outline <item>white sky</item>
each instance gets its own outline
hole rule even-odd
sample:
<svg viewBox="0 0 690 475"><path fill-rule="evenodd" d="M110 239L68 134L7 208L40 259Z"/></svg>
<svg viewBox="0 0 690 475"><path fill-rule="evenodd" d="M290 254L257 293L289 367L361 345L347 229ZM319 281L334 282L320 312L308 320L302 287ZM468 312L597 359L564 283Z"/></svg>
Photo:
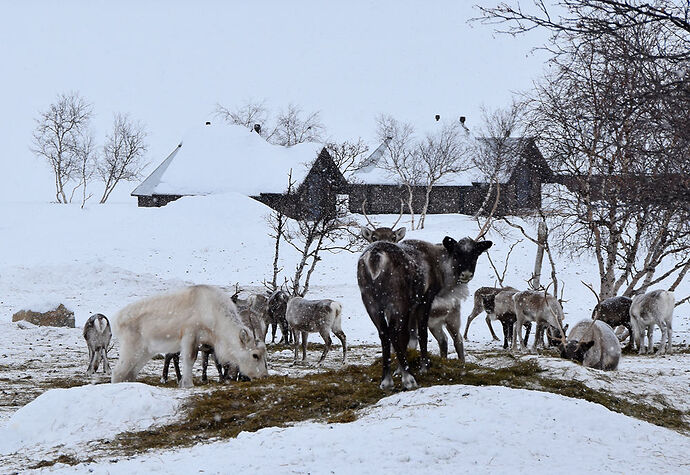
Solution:
<svg viewBox="0 0 690 475"><path fill-rule="evenodd" d="M276 109L292 102L308 110L319 110L332 138L373 139L375 115L387 112L422 129L433 126L434 113L447 118L467 115L470 128L478 125L480 104L494 107L508 104L513 91L527 89L542 70L543 56L529 52L547 37L543 34L516 38L495 35L490 27L466 22L476 14L472 1L359 1L327 2L309 1L179 2L169 1L15 2L0 0L0 100L0 172L4 177L0 200L49 200L54 197L50 171L29 150L35 117L62 92L78 91L95 105L94 127L97 140L102 141L115 112L127 112L145 124L149 133L149 160L153 167L162 161L191 126L210 118L216 103L232 106L251 98L264 100ZM119 196L126 197L136 184L123 184Z"/></svg>

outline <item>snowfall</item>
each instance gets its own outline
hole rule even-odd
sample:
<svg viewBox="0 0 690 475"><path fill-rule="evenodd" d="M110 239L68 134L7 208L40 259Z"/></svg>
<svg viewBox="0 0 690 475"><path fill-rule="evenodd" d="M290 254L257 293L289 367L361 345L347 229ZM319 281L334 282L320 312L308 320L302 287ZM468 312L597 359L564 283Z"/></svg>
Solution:
<svg viewBox="0 0 690 475"><path fill-rule="evenodd" d="M689 436L614 412L594 403L543 392L496 387L440 386L394 393L359 413L355 422L336 424L314 421L240 434L236 439L211 441L186 448L147 451L128 457L109 454L107 441L122 432L140 430L176 420L181 402L196 391L134 383L107 384L107 376L84 377L88 359L80 327L96 311L111 317L128 302L189 284L210 283L231 290L237 282L244 291L260 290L271 272L272 244L266 220L270 210L258 202L238 194L183 198L162 208L138 208L131 198L104 205L71 206L46 203L3 203L0 224L0 402L0 472L180 473L404 473L416 471L499 473L527 472L690 473ZM687 354L678 353L669 356L623 357L618 371L606 374L566 361L525 353L558 378L583 381L594 388L604 387L627 397L652 401L661 399L686 413L690 408L686 395L690 384ZM325 254L312 278L311 298L335 298L344 305L343 328L355 351L349 364L370 363L377 357L377 334L361 303L355 273L358 253ZM596 269L590 257L557 255L558 277L565 282L566 322L572 324L590 315L595 298L579 281L596 282ZM446 234L457 238L477 234L477 223L465 215L428 216L425 230L409 231L407 237L439 242ZM44 310L62 303L75 312L77 329L40 327L10 321L20 309ZM523 288L534 263L534 245L523 239L509 257L506 283ZM500 350L499 342L492 342L482 314L472 325L466 349L471 362L479 350ZM676 348L688 347L688 305L675 308L674 341ZM511 244L521 236L491 233L493 262L501 269ZM481 257L470 290L497 282L486 256ZM56 376L84 379L83 385L66 389L42 389L41 380ZM86 461L75 465L58 463L41 469L27 470L41 460L53 460L64 453ZM290 358L270 352L269 371L301 376L278 360ZM285 247L281 264L287 272L294 267L296 255ZM391 225L396 216L371 216L382 225ZM143 371L154 376L161 366L155 359ZM325 365L338 368L338 345ZM469 299L462 309L463 325L472 307ZM677 290L678 296L690 293L687 281Z"/></svg>

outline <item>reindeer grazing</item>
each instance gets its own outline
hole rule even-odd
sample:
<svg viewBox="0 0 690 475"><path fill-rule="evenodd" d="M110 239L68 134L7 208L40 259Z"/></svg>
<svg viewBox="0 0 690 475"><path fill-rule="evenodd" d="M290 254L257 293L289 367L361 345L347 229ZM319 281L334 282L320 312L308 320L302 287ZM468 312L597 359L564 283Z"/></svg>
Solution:
<svg viewBox="0 0 690 475"><path fill-rule="evenodd" d="M362 237L367 241L371 243L380 241L396 243L400 241L404 238L406 232L406 228L402 227L396 230L395 227L400 220L403 214L404 206L401 199L401 209L399 217L391 227L378 227L370 221L365 211L366 199L362 202L362 212L371 229L367 227L361 227L360 229Z"/></svg>
<svg viewBox="0 0 690 475"><path fill-rule="evenodd" d="M562 358L578 361L584 366L596 369L607 370L616 370L621 356L621 350L619 341L613 330L607 323L597 320L582 320L572 328L567 340L561 339L557 345Z"/></svg>
<svg viewBox="0 0 690 475"><path fill-rule="evenodd" d="M511 351L515 351L519 339L520 351L524 350L526 345L520 335L523 324L528 321L536 322L538 324L548 325L556 329L558 338L564 338L564 332L562 324L564 317L562 308L557 298L549 294L545 291L529 290L525 290L514 294L512 298L515 306L516 320L515 332L513 335ZM533 349L536 350L539 339L535 338Z"/></svg>
<svg viewBox="0 0 690 475"><path fill-rule="evenodd" d="M358 261L358 283L365 308L378 331L381 342L383 371L381 389L391 389L394 385L390 369L391 343L396 351L404 387L409 390L418 387L415 378L410 374L406 352L412 326L418 329L421 357L421 372L426 372L429 365L427 350L428 325L434 299L441 293L454 293L457 286L465 286L472 279L479 256L493 245L490 241L477 241L468 237L457 241L447 235L441 244L433 244L423 241L409 240L398 243L378 241L367 246ZM460 350L457 356L464 362L464 351ZM462 347L462 338L456 342Z"/></svg>
<svg viewBox="0 0 690 475"><path fill-rule="evenodd" d="M282 336L279 342L280 343L290 344L292 340L286 317L287 304L291 296L285 291L281 289L276 289L269 297L267 303L267 312L268 318L267 322L270 323L272 330L272 339L271 343L275 343L276 327L280 326Z"/></svg>
<svg viewBox="0 0 690 475"><path fill-rule="evenodd" d="M630 336L627 347L631 349L634 345L634 341L630 319L630 308L632 304L632 299L625 296L617 296L598 302L592 313L592 319L601 321L607 323L611 328L615 328L619 326L624 326L627 330Z"/></svg>
<svg viewBox="0 0 690 475"><path fill-rule="evenodd" d="M298 360L298 349L300 341L299 334L301 334L302 346L302 362L306 360L307 337L310 332L318 332L324 340L325 347L318 362L319 366L324 360L332 345L330 334L332 331L341 342L343 349L343 357L342 364L346 363L347 352L346 337L341 327L341 321L342 305L338 302L329 299L317 300L308 300L301 297L292 297L288 303L286 313L287 322L294 333L295 356L294 365Z"/></svg>
<svg viewBox="0 0 690 475"><path fill-rule="evenodd" d="M103 314L98 313L91 316L84 325L83 334L87 344L89 353L89 365L87 371L87 375L91 375L98 370L99 360L103 363L102 367L105 374L110 373L107 355L108 348L112 335L110 324L108 319Z"/></svg>
<svg viewBox="0 0 690 475"><path fill-rule="evenodd" d="M662 335L660 345L657 354L672 353L672 322L675 300L673 292L665 290L654 290L647 293L633 296L630 310L630 321L634 337L641 355L644 351L644 334L646 329L648 342L647 353L653 353L653 332L655 324L659 326Z"/></svg>
<svg viewBox="0 0 690 475"><path fill-rule="evenodd" d="M221 289L204 285L198 285L185 288L173 293L157 295L131 304L122 309L115 318L113 328L120 342L120 358L112 376L112 382L134 381L141 368L156 354L181 352L182 374L179 383L180 387L192 387L192 368L199 344L212 346L221 364L232 364L248 377L256 378L268 375L266 362L265 345L253 338L249 329L242 324L234 303Z"/></svg>

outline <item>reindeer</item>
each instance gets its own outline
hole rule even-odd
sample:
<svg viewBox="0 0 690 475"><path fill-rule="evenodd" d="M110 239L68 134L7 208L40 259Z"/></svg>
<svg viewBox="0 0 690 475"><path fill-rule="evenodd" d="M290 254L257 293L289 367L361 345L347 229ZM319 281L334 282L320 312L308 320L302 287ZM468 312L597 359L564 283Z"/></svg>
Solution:
<svg viewBox="0 0 690 475"><path fill-rule="evenodd" d="M192 368L199 344L212 346L221 364L232 364L248 377L257 378L267 375L265 343L256 341L240 319L235 304L221 289L203 285L198 285L184 288L176 292L154 296L131 304L122 309L114 320L114 330L120 341L120 358L111 378L112 382L134 381L139 372L150 358L157 354L180 352L183 365L179 387L192 387Z"/></svg>
<svg viewBox="0 0 690 475"><path fill-rule="evenodd" d="M291 344L292 340L286 317L287 304L291 296L285 291L281 289L276 289L269 297L267 303L267 312L268 318L267 322L270 323L272 330L272 339L271 344L275 342L276 327L280 326L282 336L279 343Z"/></svg>
<svg viewBox="0 0 690 475"><path fill-rule="evenodd" d="M563 338L565 334L562 324L564 317L562 308L557 298L547 293L547 290L542 291L534 290L527 290L515 293L512 297L515 306L516 320L515 333L513 334L511 351L515 351L518 339L520 344L520 351L524 350L526 345L520 335L523 324L528 321L536 322L538 324L549 325L557 330L559 338ZM536 350L540 338L535 338L533 349Z"/></svg>
<svg viewBox="0 0 690 475"><path fill-rule="evenodd" d="M662 333L660 345L657 354L672 353L672 322L675 300L673 292L665 290L654 290L647 293L635 295L632 300L630 311L630 321L634 337L641 355L644 351L644 334L646 329L648 342L647 353L653 353L653 336L654 324L658 325Z"/></svg>
<svg viewBox="0 0 690 475"><path fill-rule="evenodd" d="M367 227L360 227L360 231L363 238L367 241L371 243L380 241L396 243L402 240L406 233L406 228L402 227L396 230L395 227L402 217L404 208L403 202L401 199L401 209L399 217L391 227L378 227L370 221L365 211L366 199L362 202L362 212L371 229Z"/></svg>
<svg viewBox="0 0 690 475"><path fill-rule="evenodd" d="M98 313L91 316L84 325L83 332L83 336L87 343L89 354L89 364L86 375L90 376L98 370L99 360L103 363L103 370L105 374L110 374L110 369L107 356L108 346L112 337L112 333L109 321L103 314Z"/></svg>
<svg viewBox="0 0 690 475"><path fill-rule="evenodd" d="M286 318L294 334L294 365L298 360L299 334L301 334L302 346L302 362L306 360L307 337L310 332L318 332L324 340L325 347L318 362L319 366L324 360L332 345L330 334L332 331L341 342L343 349L343 357L342 364L346 363L347 350L346 337L341 327L341 321L342 305L338 302L329 299L317 300L308 300L301 297L293 297L288 301L286 312Z"/></svg>
<svg viewBox="0 0 690 475"><path fill-rule="evenodd" d="M634 341L630 317L630 310L632 303L632 298L625 296L617 296L598 302L592 313L591 319L603 321L613 328L622 326L626 328L630 337L626 349L632 349L634 345Z"/></svg>
<svg viewBox="0 0 690 475"><path fill-rule="evenodd" d="M621 356L621 349L619 341L612 328L606 323L602 321L585 319L577 323L571 330L567 340L563 338L559 339L558 348L562 358L578 361L584 366L596 369L607 370L616 370Z"/></svg>
<svg viewBox="0 0 690 475"><path fill-rule="evenodd" d="M382 380L380 385L381 389L391 389L394 385L390 369L391 343L396 352L404 388L411 389L418 387L415 378L410 374L406 351L410 336L410 329L416 327L419 333L421 373L428 371L427 335L430 315L434 300L439 294L445 295L457 292L456 287L466 287L463 293L467 294L466 285L472 279L479 256L493 245L490 241L477 241L468 237L457 241L446 235L441 245L415 240L409 240L398 243L382 241L373 242L364 251L358 261L358 283L365 308L378 331L382 347ZM462 347L462 339L458 338L455 343L460 347L458 358L464 363L464 351ZM458 329L460 325L458 312Z"/></svg>

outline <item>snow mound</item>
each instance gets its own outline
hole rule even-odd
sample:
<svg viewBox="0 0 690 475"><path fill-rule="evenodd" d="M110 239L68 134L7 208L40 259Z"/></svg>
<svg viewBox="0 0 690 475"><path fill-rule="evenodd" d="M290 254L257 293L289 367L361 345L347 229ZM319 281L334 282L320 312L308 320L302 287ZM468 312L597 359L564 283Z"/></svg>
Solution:
<svg viewBox="0 0 690 475"><path fill-rule="evenodd" d="M67 445L110 437L127 430L143 430L155 424L170 421L177 412L180 396L175 394L175 390L153 387L139 383L121 383L117 384L89 385L65 389L55 389L47 391L15 413L6 426L0 429L0 454L10 454L26 447L39 445L50 446Z"/></svg>
<svg viewBox="0 0 690 475"><path fill-rule="evenodd" d="M512 473L593 473L655 473L687 470L687 453L690 448L690 439L678 433L610 411L602 406L553 394L500 387L478 387L458 385L431 387L389 396L368 409L360 419L346 424L303 423L287 428L268 428L252 433L243 432L234 440L199 445L189 448L150 453L113 463L106 461L72 467L57 464L53 470L82 473L88 470L113 474L145 473L159 469L161 460L166 460L166 473L227 473L229 466L236 473ZM265 456L269 446L271 457Z"/></svg>

